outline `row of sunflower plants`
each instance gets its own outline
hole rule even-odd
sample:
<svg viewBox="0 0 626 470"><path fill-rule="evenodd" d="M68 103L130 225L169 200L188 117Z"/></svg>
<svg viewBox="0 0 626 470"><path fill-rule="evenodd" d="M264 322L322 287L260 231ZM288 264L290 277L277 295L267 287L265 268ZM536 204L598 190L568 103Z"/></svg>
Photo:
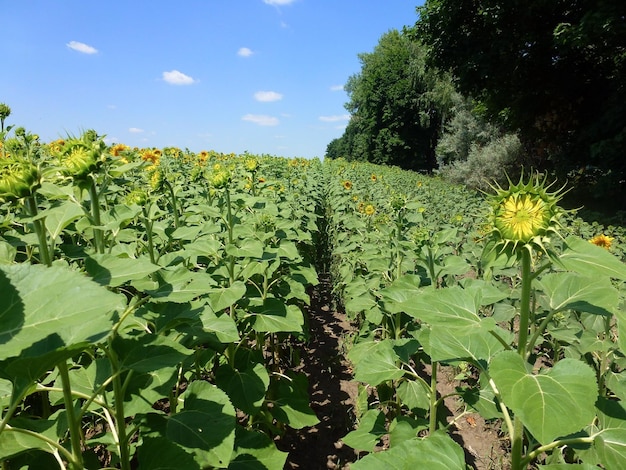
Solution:
<svg viewBox="0 0 626 470"><path fill-rule="evenodd" d="M308 427L319 421L309 406L307 377L292 371L298 360L292 339L307 337L302 308L310 301L306 288L316 283L315 254L322 193L321 163L315 160L285 159L261 155L182 151L177 148L135 149L119 144L110 146L94 131L45 144L35 135L19 128L3 136L0 151L0 447L1 468L142 468L282 468L288 454L277 449L272 439L286 429Z"/></svg>
<svg viewBox="0 0 626 470"><path fill-rule="evenodd" d="M487 420L499 420L508 437L510 469L619 468L626 467L626 380L624 290L626 267L623 261L624 229L585 223L560 207L562 192L553 190L536 174L506 188L495 187L490 197L474 194L432 178L364 164L355 165L340 160L330 165L330 205L333 264L337 295L359 328L348 353L361 388L357 429L344 437L345 444L369 453L350 468L372 469L402 461L404 466L425 465L434 469L466 469L463 449L451 439L449 431L464 413L477 412ZM453 394L463 406L448 420L442 411L444 397L437 393L438 372L442 365L455 366L469 372ZM383 437L386 449L378 452Z"/></svg>

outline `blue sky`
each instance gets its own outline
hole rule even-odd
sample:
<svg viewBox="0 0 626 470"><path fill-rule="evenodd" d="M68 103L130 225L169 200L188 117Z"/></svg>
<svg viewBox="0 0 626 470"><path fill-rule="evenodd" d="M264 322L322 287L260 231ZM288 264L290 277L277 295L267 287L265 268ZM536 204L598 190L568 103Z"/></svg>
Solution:
<svg viewBox="0 0 626 470"><path fill-rule="evenodd" d="M322 157L329 142L342 134L349 117L344 107L348 98L342 87L349 76L360 72L359 52L372 52L380 37L387 31L415 24L417 0L152 0L22 0L1 2L2 36L0 43L0 101L9 105L13 111L6 124L20 125L47 141L93 128L110 142L122 142L131 146L150 147L176 146L194 151L211 150L227 153L263 153L291 157Z"/></svg>

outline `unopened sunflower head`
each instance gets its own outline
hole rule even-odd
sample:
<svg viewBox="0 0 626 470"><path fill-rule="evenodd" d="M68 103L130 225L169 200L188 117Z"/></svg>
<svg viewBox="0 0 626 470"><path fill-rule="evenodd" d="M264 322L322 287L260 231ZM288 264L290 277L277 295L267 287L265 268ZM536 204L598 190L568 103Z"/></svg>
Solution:
<svg viewBox="0 0 626 470"><path fill-rule="evenodd" d="M155 166L150 175L149 180L149 185L150 191L155 192L161 191L163 187L165 178L164 174L161 168Z"/></svg>
<svg viewBox="0 0 626 470"><path fill-rule="evenodd" d="M41 186L41 174L38 167L26 159L5 159L0 164L0 201L15 201L19 199L33 195L36 190Z"/></svg>
<svg viewBox="0 0 626 470"><path fill-rule="evenodd" d="M557 235L560 227L559 218L566 212L557 205L563 195L562 189L549 193L550 185L546 185L546 178L542 179L537 175L524 183L522 175L518 184L513 184L509 179L509 189L504 189L498 185L493 187L495 194L490 196L490 201L492 206L491 221L493 227L492 234L498 245L502 246L504 250L510 248L514 251L523 248L545 252L551 236Z"/></svg>
<svg viewBox="0 0 626 470"><path fill-rule="evenodd" d="M209 182L212 188L216 189L222 189L228 187L231 181L231 172L224 170L220 170L213 173L209 178Z"/></svg>
<svg viewBox="0 0 626 470"><path fill-rule="evenodd" d="M259 164L257 159L253 157L252 157L245 159L244 165L246 170L253 173L258 169Z"/></svg>
<svg viewBox="0 0 626 470"><path fill-rule="evenodd" d="M86 147L81 145L75 145L66 153L62 154L60 161L62 168L62 172L66 175L78 180L84 179L99 166L93 152Z"/></svg>

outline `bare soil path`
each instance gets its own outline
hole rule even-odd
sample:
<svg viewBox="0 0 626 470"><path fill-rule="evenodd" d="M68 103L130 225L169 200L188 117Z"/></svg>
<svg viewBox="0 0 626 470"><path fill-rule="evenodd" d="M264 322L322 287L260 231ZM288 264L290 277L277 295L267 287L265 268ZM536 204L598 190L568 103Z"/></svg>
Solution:
<svg viewBox="0 0 626 470"><path fill-rule="evenodd" d="M321 274L320 284L311 291L311 306L307 309L309 340L298 345L302 361L296 370L304 373L308 376L311 407L321 421L318 425L298 430L290 429L276 441L277 447L289 454L284 470L322 470L326 469L345 470L360 457L358 453L342 443L341 439L355 427L354 408L358 393L358 383L352 380L352 367L345 357L346 351L343 345L344 338L354 332L354 326L349 322L344 313L336 310L332 296L332 285L330 276ZM464 448L467 463L475 470L508 470L508 465L504 441L497 422L486 422L478 413L469 413L457 420L450 428L451 436ZM447 365L439 372L438 396L448 396L460 383L454 378L455 370ZM442 411L448 422L462 411L463 406L456 397L447 397L444 402L445 407ZM427 365L424 371L429 377L430 371ZM387 444L384 439L381 443L382 450Z"/></svg>
<svg viewBox="0 0 626 470"><path fill-rule="evenodd" d="M290 453L284 469L316 470L348 468L347 464L356 460L357 456L355 451L341 443L341 438L354 428L353 409L357 394L358 385L352 381L352 371L342 346L342 339L353 329L344 314L336 311L333 307L330 277L322 274L319 285L315 287L311 294L311 305L307 312L308 316L309 341L300 345L302 362L298 369L308 376L312 409L321 421L318 425L300 430L291 430L277 442L277 447Z"/></svg>

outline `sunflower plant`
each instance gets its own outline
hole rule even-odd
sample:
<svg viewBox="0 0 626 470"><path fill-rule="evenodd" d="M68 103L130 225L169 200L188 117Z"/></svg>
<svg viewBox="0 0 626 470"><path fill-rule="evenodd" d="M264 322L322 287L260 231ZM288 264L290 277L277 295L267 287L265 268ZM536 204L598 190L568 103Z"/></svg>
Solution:
<svg viewBox="0 0 626 470"><path fill-rule="evenodd" d="M626 410L620 402L626 395L624 380L623 340L619 334L626 322L620 307L620 287L626 278L626 265L602 245L607 239L575 236L565 224L573 215L559 206L563 190L553 190L543 177L533 176L503 188L498 186L479 208L465 205L465 219L476 219L476 229L467 229L463 223L449 223L464 203L450 204L452 188L442 188L441 200L436 180L428 181L428 198L421 187L411 198L420 197L423 205L425 240L420 237L419 248L431 247L434 269L405 271L398 279L382 288L371 279L349 281L346 309L362 309L371 324L376 310L404 317L404 337L392 340L378 336L364 325L348 357L355 363L355 378L366 384L362 391L375 388L381 405L361 410L360 427L346 436L343 442L360 450L372 451L370 444L387 432L398 440L399 413L414 419L411 437L395 441L390 450L371 454L354 464L354 468L375 468L395 458L416 464L423 463L425 448L447 462L448 468L465 468L462 453L441 435L468 413L479 413L486 420L500 419L509 437L511 469L520 470L539 463L549 465L586 464L618 469L625 465ZM459 414L447 422L436 417L443 398L436 395L437 365L470 365L474 377L453 391L463 405ZM425 377L414 364L423 364L430 375ZM366 286L373 292L373 300L365 298ZM428 225L432 213L437 219L436 225ZM381 277L366 271L366 277ZM390 392L389 384L395 384L395 392ZM428 438L418 437L427 430ZM387 431L377 425L385 422Z"/></svg>

